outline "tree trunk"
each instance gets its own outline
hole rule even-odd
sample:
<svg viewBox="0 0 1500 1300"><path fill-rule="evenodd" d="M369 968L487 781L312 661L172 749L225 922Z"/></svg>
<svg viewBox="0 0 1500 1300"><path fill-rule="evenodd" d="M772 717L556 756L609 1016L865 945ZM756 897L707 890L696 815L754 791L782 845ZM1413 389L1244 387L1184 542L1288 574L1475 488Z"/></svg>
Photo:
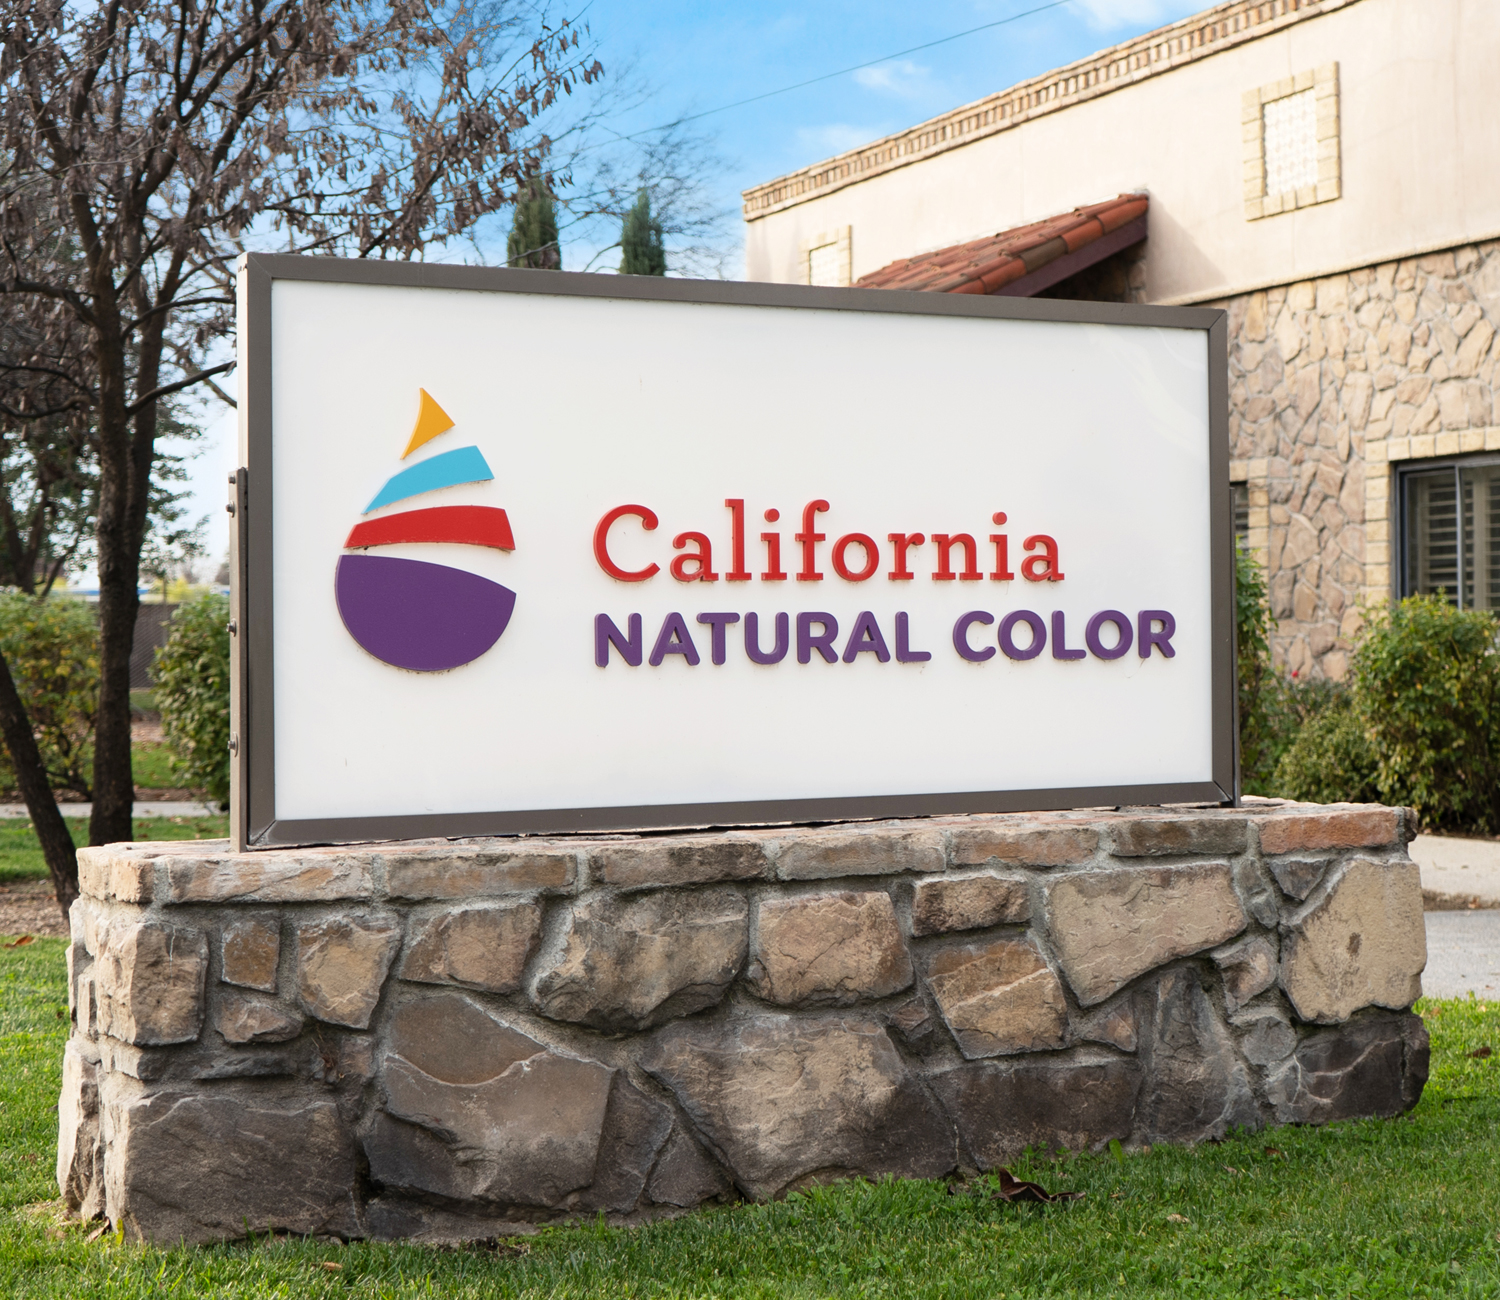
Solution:
<svg viewBox="0 0 1500 1300"><path fill-rule="evenodd" d="M4 656L0 654L0 732L9 751L23 797L42 848L59 904L65 917L79 892L76 850L69 831L57 806L27 714Z"/></svg>
<svg viewBox="0 0 1500 1300"><path fill-rule="evenodd" d="M128 524L117 516L125 514L123 509L110 510L107 522L102 500L96 544L100 585L99 614L100 682L96 727L90 843L99 844L132 840L134 790L131 760L130 689L130 658L139 603L137 560L128 540ZM110 495L107 485L101 497Z"/></svg>
<svg viewBox="0 0 1500 1300"><path fill-rule="evenodd" d="M126 394L127 380L126 350L119 325L118 302L113 285L102 272L97 278L93 298L96 319L95 355L99 376L97 431L100 472L99 501L96 523L96 557L100 588L99 607L100 688L96 718L92 809L89 838L93 845L132 840L134 790L131 760L129 663L138 606L139 554L145 503L134 500L136 475ZM155 375L138 375L137 384L155 384Z"/></svg>
<svg viewBox="0 0 1500 1300"><path fill-rule="evenodd" d="M98 612L99 622L100 686L96 719L90 843L94 845L132 840L134 791L131 752L130 661L135 624L140 604L138 590L141 528L135 524L137 503L132 499L135 476L128 433L101 429L100 505L96 525L96 552L100 589Z"/></svg>

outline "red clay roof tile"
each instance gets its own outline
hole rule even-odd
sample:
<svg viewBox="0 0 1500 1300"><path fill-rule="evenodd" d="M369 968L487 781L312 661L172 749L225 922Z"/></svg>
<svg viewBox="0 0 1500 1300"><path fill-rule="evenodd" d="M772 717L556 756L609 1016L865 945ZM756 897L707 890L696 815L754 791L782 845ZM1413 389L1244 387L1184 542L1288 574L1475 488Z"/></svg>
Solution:
<svg viewBox="0 0 1500 1300"><path fill-rule="evenodd" d="M1147 196L1123 196L1134 200L1127 203L1118 203L1107 211L1098 214L1105 233L1109 233L1130 221L1146 213L1149 205Z"/></svg>
<svg viewBox="0 0 1500 1300"><path fill-rule="evenodd" d="M890 288L936 292L992 293L1064 255L1073 253L1145 214L1150 202L1145 194L1125 194L1103 203L1095 204L968 243L893 262L855 282L859 288Z"/></svg>
<svg viewBox="0 0 1500 1300"><path fill-rule="evenodd" d="M1006 260L997 270L982 277L980 281L985 293L994 293L1006 285L1022 277L1026 272L1025 264L1017 259L1011 258Z"/></svg>
<svg viewBox="0 0 1500 1300"><path fill-rule="evenodd" d="M1060 233L1068 252L1072 252L1101 237L1105 232L1104 228L1097 218L1091 218L1086 222L1080 223Z"/></svg>
<svg viewBox="0 0 1500 1300"><path fill-rule="evenodd" d="M1055 236L1042 243L1020 250L1020 256L1026 267L1028 273L1039 269L1069 251L1065 243L1061 238Z"/></svg>

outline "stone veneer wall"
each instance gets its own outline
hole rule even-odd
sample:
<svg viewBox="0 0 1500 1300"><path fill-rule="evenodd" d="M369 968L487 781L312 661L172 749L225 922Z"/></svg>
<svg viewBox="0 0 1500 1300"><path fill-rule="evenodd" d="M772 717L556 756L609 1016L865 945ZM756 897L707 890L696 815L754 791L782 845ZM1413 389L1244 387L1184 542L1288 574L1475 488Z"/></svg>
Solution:
<svg viewBox="0 0 1500 1300"><path fill-rule="evenodd" d="M1032 1144L1077 1148L1215 1138L1231 1126L1394 1115L1416 1103L1427 1073L1426 1033L1410 1010L1426 958L1419 877L1406 852L1411 815L1382 807L1259 803L1237 810L1179 808L943 818L867 825L685 835L360 846L234 854L214 843L147 843L84 849L68 954L73 1033L66 1047L57 1176L68 1206L151 1242L204 1241L271 1229L342 1237L483 1238L563 1216L599 1213L629 1222L733 1196L768 1198L815 1180L854 1175L939 1176L998 1165Z"/></svg>
<svg viewBox="0 0 1500 1300"><path fill-rule="evenodd" d="M1146 303L1146 264L1150 243L1148 239L1114 253L1037 294L1036 298L1129 303L1136 304Z"/></svg>
<svg viewBox="0 0 1500 1300"><path fill-rule="evenodd" d="M1305 676L1343 677L1363 601L1386 602L1392 593L1392 462L1500 449L1500 344L1500 242L1486 242L1258 292L1215 303L1229 311L1231 477L1250 487L1250 545L1268 569L1277 660Z"/></svg>

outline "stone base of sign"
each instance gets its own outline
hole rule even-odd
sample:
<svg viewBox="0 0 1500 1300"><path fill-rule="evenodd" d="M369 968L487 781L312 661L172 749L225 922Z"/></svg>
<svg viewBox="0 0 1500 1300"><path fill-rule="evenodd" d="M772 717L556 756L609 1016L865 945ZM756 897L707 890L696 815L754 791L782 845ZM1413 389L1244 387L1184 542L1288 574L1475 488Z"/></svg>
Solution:
<svg viewBox="0 0 1500 1300"><path fill-rule="evenodd" d="M1254 802L1239 810L1185 807L980 816L701 834L436 842L233 853L217 843L154 842L84 849L68 959L73 1030L65 1058L57 1178L70 1209L151 1242L203 1242L261 1232L431 1240L486 1238L573 1215L636 1221L731 1197L765 1198L846 1175L932 1177L996 1166L1034 1145L1076 1149L1216 1139L1231 1127L1397 1115L1415 1104L1427 1075L1427 1036L1411 1009L1426 959L1420 876L1406 854L1412 816L1396 808Z"/></svg>

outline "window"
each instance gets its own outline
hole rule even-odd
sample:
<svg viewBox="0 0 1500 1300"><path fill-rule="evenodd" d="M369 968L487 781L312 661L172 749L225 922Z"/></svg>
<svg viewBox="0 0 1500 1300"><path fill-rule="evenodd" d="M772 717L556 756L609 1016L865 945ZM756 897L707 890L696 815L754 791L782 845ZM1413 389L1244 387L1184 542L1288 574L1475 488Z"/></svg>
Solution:
<svg viewBox="0 0 1500 1300"><path fill-rule="evenodd" d="M1249 528L1249 486L1247 482L1232 482L1231 487L1231 505L1233 536L1236 546L1243 548L1248 547Z"/></svg>
<svg viewBox="0 0 1500 1300"><path fill-rule="evenodd" d="M801 246L803 283L818 286L849 286L852 282L852 227L845 226L834 231L815 235Z"/></svg>
<svg viewBox="0 0 1500 1300"><path fill-rule="evenodd" d="M1246 92L1242 101L1243 163L1245 213L1247 220L1257 220L1341 197L1340 133L1338 64L1329 64Z"/></svg>
<svg viewBox="0 0 1500 1300"><path fill-rule="evenodd" d="M1433 594L1463 608L1500 609L1500 458L1485 458L1445 464L1417 463L1400 471L1402 563L1400 567L1400 595Z"/></svg>

